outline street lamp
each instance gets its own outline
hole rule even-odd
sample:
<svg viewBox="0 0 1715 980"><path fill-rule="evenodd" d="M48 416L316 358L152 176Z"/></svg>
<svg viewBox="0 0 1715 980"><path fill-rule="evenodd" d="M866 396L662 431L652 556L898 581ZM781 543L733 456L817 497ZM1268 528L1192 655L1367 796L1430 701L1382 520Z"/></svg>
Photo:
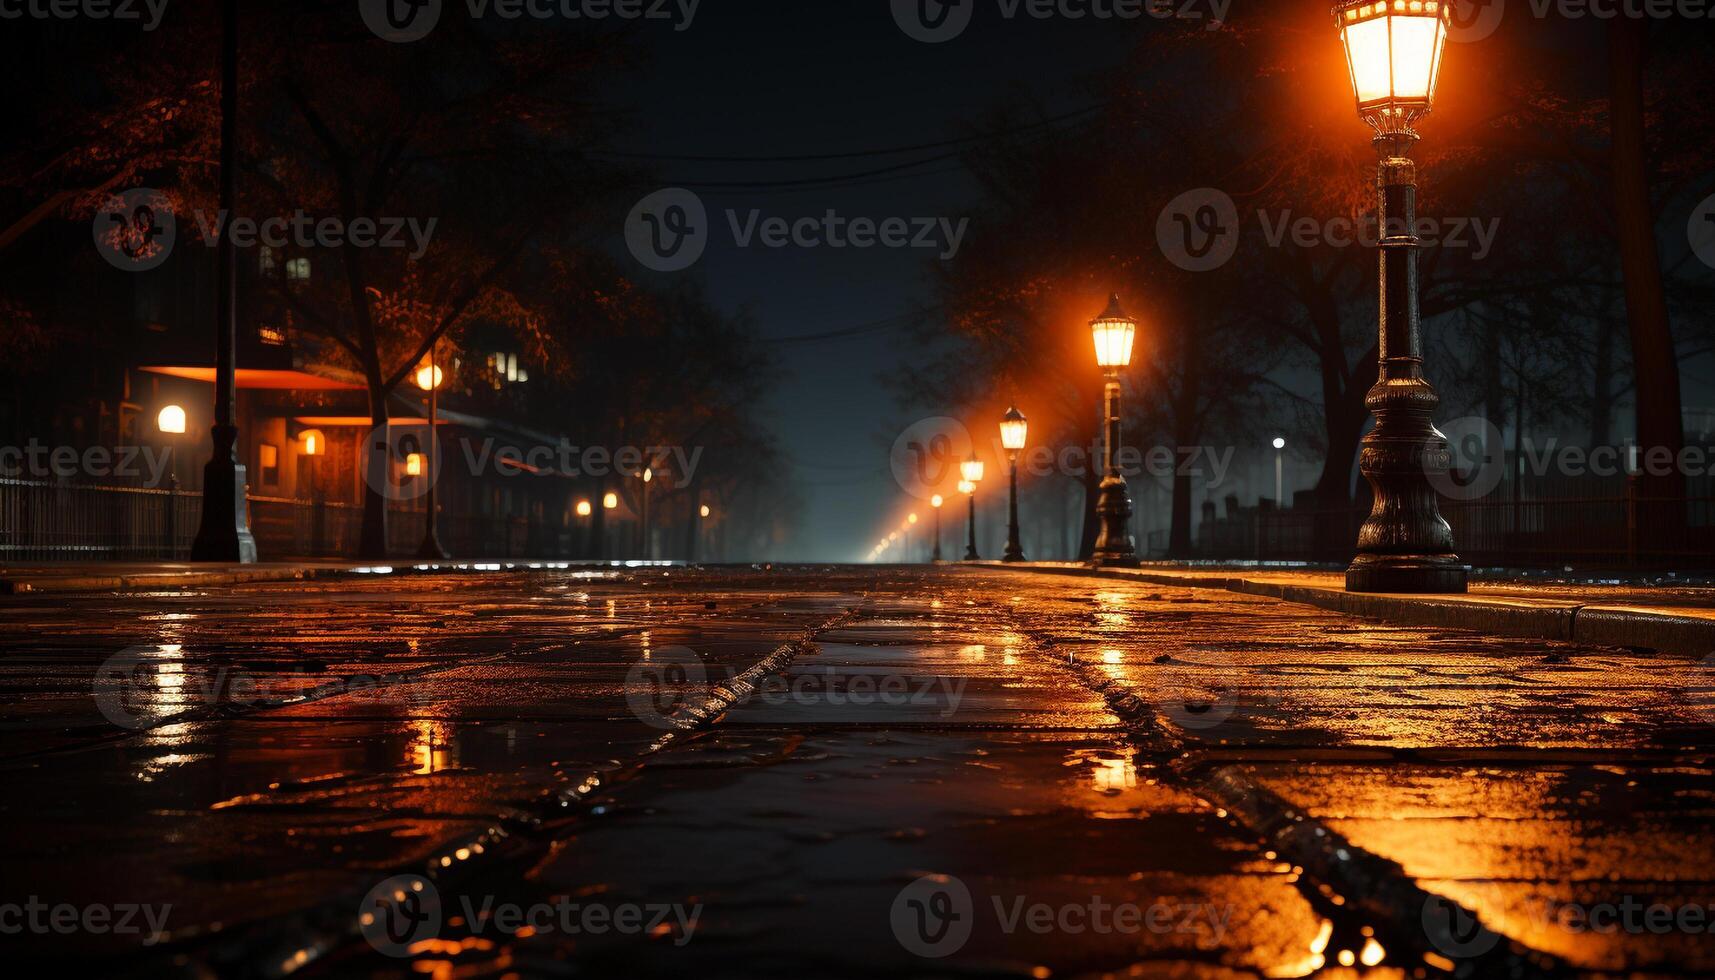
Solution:
<svg viewBox="0 0 1715 980"><path fill-rule="evenodd" d="M1433 0L1345 0L1333 12L1345 50L1359 115L1375 132L1373 143L1380 157L1378 181L1380 248L1379 378L1365 398L1376 424L1364 438L1359 468L1373 488L1373 508L1359 532L1356 557L1346 574L1348 592L1463 593L1469 570L1454 553L1451 529L1439 513L1431 475L1444 473L1452 463L1448 443L1432 422L1440 398L1424 377L1418 293L1415 166L1408 156L1418 136L1412 126L1431 110L1452 4Z"/></svg>
<svg viewBox="0 0 1715 980"><path fill-rule="evenodd" d="M984 462L973 455L959 465L962 478L959 490L967 495L969 506L968 533L968 543L964 561L977 561L980 557L977 549L975 527L976 519L975 494L977 485L984 477Z"/></svg>
<svg viewBox="0 0 1715 980"><path fill-rule="evenodd" d="M310 460L310 489L312 494L311 531L311 552L318 556L323 554L326 541L326 503L319 476L319 459L326 454L327 444L326 436L320 429L304 429L299 435L299 453Z"/></svg>
<svg viewBox="0 0 1715 980"><path fill-rule="evenodd" d="M1009 457L1009 479L1010 483L1008 536L1002 562L1021 562L1025 560L1020 541L1017 470L1018 458L1027 441L1028 421L1015 407L1010 407L1000 422L1001 442Z"/></svg>
<svg viewBox="0 0 1715 980"><path fill-rule="evenodd" d="M172 437L184 435L187 430L187 418L184 408L176 404L169 404L160 410L157 417L157 428L167 439L170 464L166 501L166 531L167 557L171 560L177 560L178 525L177 520L177 499L180 486L177 474L177 454L180 440Z"/></svg>
<svg viewBox="0 0 1715 980"><path fill-rule="evenodd" d="M1104 411L1104 474L1101 481L1097 507L1100 525L1093 556L1097 566L1129 567L1138 565L1134 541L1129 527L1132 505L1126 482L1118 467L1117 454L1121 436L1119 371L1130 364L1136 331L1136 321L1126 315L1115 293L1105 310L1090 322L1097 362L1106 376Z"/></svg>
<svg viewBox="0 0 1715 980"><path fill-rule="evenodd" d="M419 558L439 561L448 557L438 538L438 510L436 500L437 473L435 460L438 437L436 430L438 415L438 390L444 379L442 370L434 362L434 345L430 345L427 362L414 373L416 386L428 393L428 421L427 458L418 463L428 481L425 495L425 527L423 539L418 551Z"/></svg>
<svg viewBox="0 0 1715 980"><path fill-rule="evenodd" d="M931 561L938 564L943 559L941 545L941 509L944 504L944 497L939 494L933 494L930 501L934 518L934 540Z"/></svg>
<svg viewBox="0 0 1715 980"><path fill-rule="evenodd" d="M1277 508L1283 506L1283 458L1282 453L1286 445L1286 440L1282 437L1274 437L1272 444L1276 452L1275 481L1275 500Z"/></svg>

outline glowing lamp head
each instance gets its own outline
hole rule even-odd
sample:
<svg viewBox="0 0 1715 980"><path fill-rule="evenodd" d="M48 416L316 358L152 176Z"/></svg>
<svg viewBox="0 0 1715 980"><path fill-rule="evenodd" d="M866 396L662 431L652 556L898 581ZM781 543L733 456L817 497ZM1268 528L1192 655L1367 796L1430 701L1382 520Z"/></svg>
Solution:
<svg viewBox="0 0 1715 980"><path fill-rule="evenodd" d="M609 492L604 495L602 502L603 508L607 510L617 509L619 502L616 492Z"/></svg>
<svg viewBox="0 0 1715 980"><path fill-rule="evenodd" d="M981 481L984 477L985 463L974 455L970 458L960 463L960 472L964 481L974 484Z"/></svg>
<svg viewBox="0 0 1715 980"><path fill-rule="evenodd" d="M1283 450L1286 445L1286 440L1281 437L1276 437L1272 443L1273 447L1277 450Z"/></svg>
<svg viewBox="0 0 1715 980"><path fill-rule="evenodd" d="M441 385L444 379L443 373L440 367L430 364L425 364L416 371L414 378L416 384L422 391L428 391L436 389Z"/></svg>
<svg viewBox="0 0 1715 980"><path fill-rule="evenodd" d="M961 480L958 484L958 491L963 494L970 495L974 494L976 487L975 483L969 480Z"/></svg>
<svg viewBox="0 0 1715 980"><path fill-rule="evenodd" d="M917 514L914 512L908 515L907 523L910 525L914 525L918 523L919 519Z"/></svg>
<svg viewBox="0 0 1715 980"><path fill-rule="evenodd" d="M1023 449L1027 441L1028 423L1025 417L1014 407L1009 407L1000 424L1001 439L1003 448L1012 453L1016 453Z"/></svg>
<svg viewBox="0 0 1715 980"><path fill-rule="evenodd" d="M157 419L158 430L165 434L185 434L187 425L187 418L185 410L179 405L167 405L160 410Z"/></svg>
<svg viewBox="0 0 1715 980"><path fill-rule="evenodd" d="M931 497L931 506L935 508L941 508L944 504L944 500L943 496L939 494L936 494Z"/></svg>
<svg viewBox="0 0 1715 980"><path fill-rule="evenodd" d="M712 508L708 505L705 504L700 506L699 511L700 516L705 519L710 517L712 513Z"/></svg>
<svg viewBox="0 0 1715 980"><path fill-rule="evenodd" d="M590 500L583 499L577 502L576 507L576 514L580 517L588 517L592 515L593 508Z"/></svg>
<svg viewBox="0 0 1715 980"><path fill-rule="evenodd" d="M326 454L326 437L320 429L307 429L300 433L299 438L300 453L305 456L312 457L319 457Z"/></svg>
<svg viewBox="0 0 1715 980"><path fill-rule="evenodd" d="M1124 312L1117 295L1113 294L1105 310L1090 322L1098 365L1111 374L1130 365L1136 332L1136 322Z"/></svg>
<svg viewBox="0 0 1715 980"><path fill-rule="evenodd" d="M1381 135L1412 135L1412 125L1432 107L1451 16L1452 0L1343 0L1332 11L1343 43L1359 115Z"/></svg>
<svg viewBox="0 0 1715 980"><path fill-rule="evenodd" d="M424 458L423 454L415 453L411 453L406 456L405 463L405 474L412 477L421 476L424 470Z"/></svg>

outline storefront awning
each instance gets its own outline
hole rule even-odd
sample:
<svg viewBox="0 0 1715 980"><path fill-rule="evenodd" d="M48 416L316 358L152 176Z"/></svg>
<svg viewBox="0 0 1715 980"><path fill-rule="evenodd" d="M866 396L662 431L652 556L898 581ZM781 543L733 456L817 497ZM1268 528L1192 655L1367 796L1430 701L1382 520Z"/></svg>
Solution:
<svg viewBox="0 0 1715 980"><path fill-rule="evenodd" d="M295 370L281 370L237 368L236 381L238 389L255 390L298 390L302 391L363 390L363 385ZM145 366L138 369L145 372L212 384L216 378L215 368L188 366Z"/></svg>

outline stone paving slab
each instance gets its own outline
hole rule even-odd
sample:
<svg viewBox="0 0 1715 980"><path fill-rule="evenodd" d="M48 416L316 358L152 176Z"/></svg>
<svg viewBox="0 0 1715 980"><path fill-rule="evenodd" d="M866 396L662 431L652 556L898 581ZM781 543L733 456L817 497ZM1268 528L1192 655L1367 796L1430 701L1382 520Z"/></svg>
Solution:
<svg viewBox="0 0 1715 980"><path fill-rule="evenodd" d="M1343 613L1420 625L1480 630L1486 633L1636 648L1701 658L1715 656L1715 588L1581 585L1543 585L1520 582L1474 583L1466 595L1438 596L1346 593L1343 572L1204 569L1155 566L1099 569L1076 563L1040 562L1009 565L985 561L979 566L1138 581L1260 595Z"/></svg>

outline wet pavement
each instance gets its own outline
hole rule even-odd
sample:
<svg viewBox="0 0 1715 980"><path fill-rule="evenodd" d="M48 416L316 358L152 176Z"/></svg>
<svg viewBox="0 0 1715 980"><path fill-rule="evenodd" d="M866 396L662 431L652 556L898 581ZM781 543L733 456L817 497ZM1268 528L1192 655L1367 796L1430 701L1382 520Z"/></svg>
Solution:
<svg viewBox="0 0 1715 980"><path fill-rule="evenodd" d="M1715 684L1697 659L1384 624L1261 597L1116 580L971 569L786 568L408 575L0 599L0 765L9 784L0 817L11 851L0 872L0 941L22 961L145 974L365 976L1377 976L1519 973L1702 975L1715 970L1714 780Z"/></svg>

